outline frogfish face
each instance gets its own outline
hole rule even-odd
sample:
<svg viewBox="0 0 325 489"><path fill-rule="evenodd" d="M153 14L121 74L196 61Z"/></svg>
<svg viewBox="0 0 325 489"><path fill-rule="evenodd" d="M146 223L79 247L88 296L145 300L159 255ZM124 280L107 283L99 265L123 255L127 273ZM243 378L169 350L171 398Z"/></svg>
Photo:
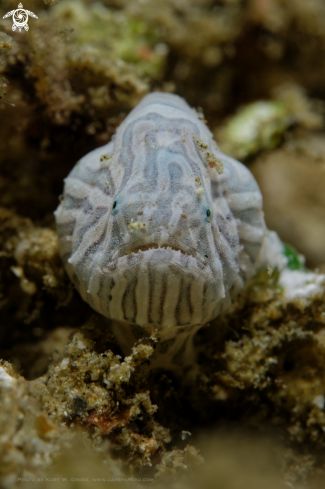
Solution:
<svg viewBox="0 0 325 489"><path fill-rule="evenodd" d="M157 329L204 324L226 310L238 291L256 271L255 265L266 230L263 216L261 194L251 173L240 163L220 152L207 127L185 101L175 95L154 93L145 97L118 128L115 137L109 144L86 155L73 169L65 181L64 197L55 214L60 242L60 251L68 273L83 298L96 310L107 317ZM219 161L219 173L211 162Z"/></svg>

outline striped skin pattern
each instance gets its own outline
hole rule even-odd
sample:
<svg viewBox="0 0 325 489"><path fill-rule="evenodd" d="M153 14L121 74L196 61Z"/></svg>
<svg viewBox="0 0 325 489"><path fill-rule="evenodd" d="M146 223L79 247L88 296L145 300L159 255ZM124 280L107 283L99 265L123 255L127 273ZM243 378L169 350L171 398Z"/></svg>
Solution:
<svg viewBox="0 0 325 489"><path fill-rule="evenodd" d="M212 138L212 134L193 109L179 96L156 92L146 96L121 124L111 142L91 152L79 161L65 180L63 199L55 213L60 243L60 251L69 275L84 300L106 317L162 332L188 329L193 331L225 311L244 284L256 271L256 263L266 231L260 191L252 175L245 166L221 152ZM223 171L209 166L208 154L223 163Z"/></svg>

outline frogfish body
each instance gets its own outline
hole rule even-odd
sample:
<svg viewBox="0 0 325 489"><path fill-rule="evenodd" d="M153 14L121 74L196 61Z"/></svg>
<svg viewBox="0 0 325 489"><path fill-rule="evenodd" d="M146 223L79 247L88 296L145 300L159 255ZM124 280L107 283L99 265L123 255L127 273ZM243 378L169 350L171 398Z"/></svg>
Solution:
<svg viewBox="0 0 325 489"><path fill-rule="evenodd" d="M94 150L79 161L65 180L63 199L55 213L60 243L60 250L67 272L84 300L98 312L109 318L159 330L176 326L190 328L207 323L226 310L245 283L256 271L262 244L267 232L262 209L262 197L255 179L245 166L220 151L206 125L180 96L156 92L147 95L120 125L113 140L103 147Z"/></svg>

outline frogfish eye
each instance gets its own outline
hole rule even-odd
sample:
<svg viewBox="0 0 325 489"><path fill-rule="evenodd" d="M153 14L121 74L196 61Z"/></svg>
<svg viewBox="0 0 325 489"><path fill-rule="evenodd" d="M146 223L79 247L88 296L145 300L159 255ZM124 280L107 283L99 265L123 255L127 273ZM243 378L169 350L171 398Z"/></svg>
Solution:
<svg viewBox="0 0 325 489"><path fill-rule="evenodd" d="M207 209L206 214L207 218L210 218L211 217L211 213L210 209Z"/></svg>
<svg viewBox="0 0 325 489"><path fill-rule="evenodd" d="M115 200L112 205L112 209L115 209L117 204L117 201Z"/></svg>

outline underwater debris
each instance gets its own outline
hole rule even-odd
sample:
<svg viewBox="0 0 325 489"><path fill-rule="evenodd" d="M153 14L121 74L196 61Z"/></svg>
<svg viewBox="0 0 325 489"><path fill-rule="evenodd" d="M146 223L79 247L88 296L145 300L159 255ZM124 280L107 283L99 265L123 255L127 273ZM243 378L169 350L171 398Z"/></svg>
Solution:
<svg viewBox="0 0 325 489"><path fill-rule="evenodd" d="M132 233L134 229L145 229L147 224L140 221L134 221L132 217L131 220L129 224L128 223L128 227L131 233Z"/></svg>
<svg viewBox="0 0 325 489"><path fill-rule="evenodd" d="M108 154L104 154L100 156L100 160L101 162L104 161L108 161L113 158L112 157L112 156Z"/></svg>
<svg viewBox="0 0 325 489"><path fill-rule="evenodd" d="M11 71L16 69L22 61L25 65L25 69L18 82L14 81L8 101L13 102L20 108L27 104L32 110L23 112L24 126L28 127L35 123L33 114L36 106L49 123L59 126L72 124L75 132L81 127L90 134L104 133L108 131L106 138L110 135L110 119L124 110L130 110L150 88L150 79L159 80L163 72L168 49L159 39L155 30L143 21L129 18L121 13L107 9L104 5L97 3L90 5L80 1L62 1L49 10L43 11L38 21L29 32L28 38L22 36L14 41L4 31L0 36L0 76L5 76L11 85ZM25 93L32 84L34 92L33 99ZM1 26L6 30L6 25L0 21Z"/></svg>
<svg viewBox="0 0 325 489"><path fill-rule="evenodd" d="M233 155L235 158L244 159L250 157L261 150L268 150L278 147L283 140L286 131L289 127L296 126L304 127L310 129L319 129L323 127L324 119L321 106L315 102L308 99L304 90L300 87L294 84L285 84L273 89L273 94L274 100L266 101L256 101L242 108L232 117L228 121L221 129L216 129L216 136L223 151Z"/></svg>
<svg viewBox="0 0 325 489"><path fill-rule="evenodd" d="M297 296L281 277L278 285L266 277L257 287L254 281L247 285L248 289L238 300L231 313L218 319L218 323L211 323L196 340L196 346L200 352L200 364L195 382L187 392L188 402L194 407L205 398L205 409L196 411L197 417L213 416L214 421L219 420L213 413L241 405L236 415L245 418L245 425L273 429L273 423L286 434L289 448L280 448L283 456L288 457L282 468L289 483L298 475L292 459L299 456L290 446L291 442L300 444L310 440L321 450L325 442L321 433L325 423L323 411L324 397L321 380L325 376L324 345L325 276L309 273ZM202 458L195 446L171 449L170 443L180 432L179 420L176 407L172 415L174 429L170 430L155 419L159 410L169 409L167 399L160 398L158 406L153 403L154 390L163 388L164 382L157 383L157 377L153 376L150 362L154 347L143 342L134 347L130 356L123 359L106 347L112 342L111 333L100 323L96 324L92 320L80 330L73 333L64 351L53 363L45 377L30 382L17 378L9 364L5 364L4 381L15 390L19 383L26 408L37 401L38 405L20 427L18 440L30 436L29 422L33 423L39 437L46 439L46 444L33 446L36 454L43 450L48 454L36 466L28 465L34 476L44 473L55 458L55 454L82 431L83 445L95 448L109 464L111 451L123 461L124 469L132 467L142 470L153 466L157 482L163 482L171 476L180 478L182 470L202 464ZM12 470L17 474L25 467L27 454L24 449ZM293 282L297 283L296 274L304 272L289 269ZM320 471L319 462L309 453L309 459ZM259 292L269 288L267 301ZM309 469L307 465L300 475L304 478ZM15 394L15 402L20 410L21 403ZM311 290L309 282L314 281L315 287ZM217 330L224 331L223 337L217 334ZM178 389L178 396L184 396L183 392ZM6 415L2 410L1 419ZM183 425L184 432L189 430Z"/></svg>
<svg viewBox="0 0 325 489"><path fill-rule="evenodd" d="M41 409L39 398L33 391L32 387L27 381L16 374L10 364L2 361L0 367L0 391L1 401L0 424L0 482L2 487L7 488L17 487L18 478L34 477L40 467L45 468L51 463L52 458L58 450L61 444L62 448L70 438L69 433L64 433L61 427L53 423Z"/></svg>
<svg viewBox="0 0 325 489"><path fill-rule="evenodd" d="M233 155L237 158L244 159L262 149L271 149L277 146L281 140L282 135L292 122L292 119L283 103L276 101L259 101L250 104L242 109L233 117L229 121L218 133L220 147L226 152Z"/></svg>
<svg viewBox="0 0 325 489"><path fill-rule="evenodd" d="M216 156L208 151L208 147L201 139L196 137L196 135L193 135L193 138L197 146L202 153L210 168L215 168L218 174L222 174L224 170L224 166L221 160L216 158Z"/></svg>

